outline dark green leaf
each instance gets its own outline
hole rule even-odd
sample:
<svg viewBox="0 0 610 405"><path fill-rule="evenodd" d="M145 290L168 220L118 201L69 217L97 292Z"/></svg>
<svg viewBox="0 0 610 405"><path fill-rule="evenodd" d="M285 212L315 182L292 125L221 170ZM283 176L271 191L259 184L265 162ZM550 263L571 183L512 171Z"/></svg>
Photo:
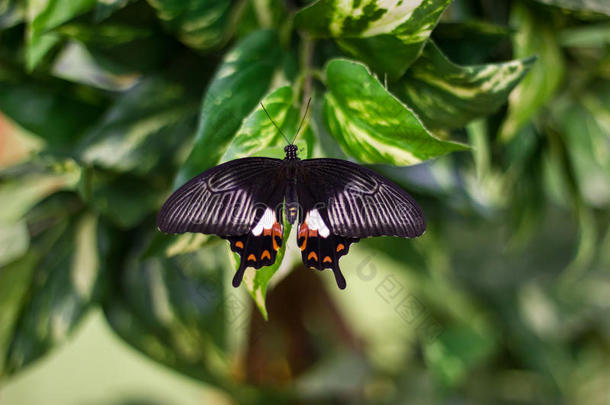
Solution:
<svg viewBox="0 0 610 405"><path fill-rule="evenodd" d="M98 0L96 4L95 11L95 21L99 22L107 18L115 12L120 9L126 6L130 0Z"/></svg>
<svg viewBox="0 0 610 405"><path fill-rule="evenodd" d="M298 12L295 18L295 25L300 29L308 32L317 37L332 37L342 49L367 64L380 75L388 75L392 80L400 77L412 62L416 59L441 15L452 0L428 0L383 2L376 0L369 0L347 3L336 0L318 0L317 2Z"/></svg>
<svg viewBox="0 0 610 405"><path fill-rule="evenodd" d="M225 309L224 276L227 269L227 256L223 245L217 243L194 252L167 257L166 249L153 250L145 244L128 260L124 271L117 273L119 277L115 294L105 305L107 316L113 328L132 345L157 360L201 380L214 382L230 371L226 352L226 328L242 326L226 318ZM167 243L156 243L160 246L169 244L176 236L162 235L154 239L167 239ZM245 314L241 314L241 321L245 320Z"/></svg>
<svg viewBox="0 0 610 405"><path fill-rule="evenodd" d="M260 106L246 118L222 157L221 162L249 156L256 156L281 158L285 157L284 146L288 143L266 115ZM294 104L294 96L291 86L285 86L279 88L265 97L262 102L273 120L290 140L294 137L301 119L301 107ZM314 139L309 125L301 129L301 133L297 138L296 143L299 148L299 153L302 158L311 158Z"/></svg>
<svg viewBox="0 0 610 405"><path fill-rule="evenodd" d="M498 25L481 20L467 20L462 22L441 21L433 32L432 37L436 43L448 57L453 63L469 65L474 64L482 64L498 57L499 48L510 45L510 39L511 29L503 25Z"/></svg>
<svg viewBox="0 0 610 405"><path fill-rule="evenodd" d="M468 373L475 367L481 364L490 354L494 348L495 343L493 334L488 331L480 331L470 327L455 327L444 330L438 338L426 345L425 350L425 357L433 373L440 379L442 383L448 386L454 386L462 382Z"/></svg>
<svg viewBox="0 0 610 405"><path fill-rule="evenodd" d="M109 218L113 223L122 228L127 228L135 226L159 207L167 189L166 178L153 175L145 177L138 177L128 174L119 175L102 171L94 170L85 181L83 197L92 208Z"/></svg>
<svg viewBox="0 0 610 405"><path fill-rule="evenodd" d="M192 151L178 174L175 184L179 186L202 171L215 165L223 154L224 149L240 127L244 118L250 113L268 90L274 70L280 64L281 54L276 34L271 31L258 31L245 38L226 54L222 64L212 80L204 98L201 112L199 126Z"/></svg>
<svg viewBox="0 0 610 405"><path fill-rule="evenodd" d="M21 23L24 19L25 15L25 5L23 1L17 0L0 0L0 29L6 29Z"/></svg>
<svg viewBox="0 0 610 405"><path fill-rule="evenodd" d="M98 218L92 214L86 213L67 224L61 224L51 230L51 234L56 233L58 229L63 229L36 266L26 301L20 311L20 315L6 359L6 371L12 373L21 369L44 354L53 347L63 342L74 329L91 304L99 296L100 274L103 258L100 252L107 242L98 225Z"/></svg>
<svg viewBox="0 0 610 405"><path fill-rule="evenodd" d="M3 326L0 329L0 375L5 374L5 362L9 346L12 340L19 317L23 303L27 297L32 277L38 261L38 255L33 252L6 266L0 267L0 324Z"/></svg>
<svg viewBox="0 0 610 405"><path fill-rule="evenodd" d="M475 118L491 114L507 101L508 95L526 74L533 64L534 59L517 60L503 63L467 66L460 66L451 62L432 41L429 41L421 56L400 80L391 87L393 91L406 105L410 106L430 130L459 128Z"/></svg>
<svg viewBox="0 0 610 405"><path fill-rule="evenodd" d="M29 233L25 221L21 221L16 223L0 223L0 266L3 266L22 256L27 251L29 244Z"/></svg>
<svg viewBox="0 0 610 405"><path fill-rule="evenodd" d="M517 133L544 104L548 102L558 88L563 78L564 72L564 63L560 48L557 43L555 31L547 19L539 17L523 5L516 3L511 12L511 24L520 28L514 38L514 52L516 58L526 58L535 55L539 56L537 62L521 83L511 94L509 100L509 111L500 131L500 137L505 141L511 140Z"/></svg>
<svg viewBox="0 0 610 405"><path fill-rule="evenodd" d="M225 41L231 28L231 10L232 2L228 0L148 0L149 4L157 10L158 17L166 23L170 31L176 35L183 43L192 48L204 50L216 47Z"/></svg>
<svg viewBox="0 0 610 405"><path fill-rule="evenodd" d="M23 165L23 172L10 177L5 181L0 182L0 216L0 224L13 224L17 222L34 206L48 196L61 190L74 189L81 177L81 168L72 160L67 160L40 164Z"/></svg>
<svg viewBox="0 0 610 405"><path fill-rule="evenodd" d="M55 30L56 32L66 37L77 40L85 44L90 47L92 46L110 48L153 35L152 29L124 24L113 24L109 23L101 25L95 25L93 26L81 23L73 23L65 24Z"/></svg>
<svg viewBox="0 0 610 405"><path fill-rule="evenodd" d="M599 15L610 16L610 3L605 0L535 0L544 4L561 8L567 10L576 12L583 16L592 16Z"/></svg>
<svg viewBox="0 0 610 405"><path fill-rule="evenodd" d="M337 59L330 62L326 68L326 82L328 89L325 98L324 112L326 123L331 133L348 154L364 163L381 163L397 165L410 165L454 151L464 150L468 147L462 144L439 140L430 134L412 111L391 95L371 74L362 64L345 60Z"/></svg>
<svg viewBox="0 0 610 405"><path fill-rule="evenodd" d="M133 70L124 68L107 60L99 55L94 55L80 43L75 41L70 41L64 47L58 55L55 60L52 68L52 72L56 77L105 90L114 91L119 91L128 89L134 85L141 75L134 73Z"/></svg>
<svg viewBox="0 0 610 405"><path fill-rule="evenodd" d="M59 43L60 39L59 35L52 32L53 29L77 16L90 10L95 6L96 0L73 0L69 1L53 0L39 2L30 2L28 10L28 45L26 49L26 65L29 70L33 70L41 61L48 52Z"/></svg>
<svg viewBox="0 0 610 405"><path fill-rule="evenodd" d="M89 93L87 96L77 88L60 81L38 82L36 80L23 78L23 82L0 82L0 111L9 117L21 126L41 138L52 148L58 149L70 147L82 136L87 127L91 126L102 112L102 108L98 105L97 100L91 98Z"/></svg>
<svg viewBox="0 0 610 405"><path fill-rule="evenodd" d="M128 91L122 94L85 139L80 149L82 158L87 163L122 172L130 171L136 174L145 174L158 165L174 159L177 149L195 132L198 101L182 85L157 78L147 78Z"/></svg>

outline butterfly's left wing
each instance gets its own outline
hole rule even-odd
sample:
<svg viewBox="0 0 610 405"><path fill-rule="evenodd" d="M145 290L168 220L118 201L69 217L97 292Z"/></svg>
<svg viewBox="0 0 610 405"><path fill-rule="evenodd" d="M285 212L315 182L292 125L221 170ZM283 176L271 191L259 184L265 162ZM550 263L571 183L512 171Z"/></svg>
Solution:
<svg viewBox="0 0 610 405"><path fill-rule="evenodd" d="M345 160L333 159L309 159L302 162L299 169L297 179L297 191L300 208L297 241L301 249L303 262L308 266L321 270L327 268L332 269L339 288L345 288L346 283L338 264L339 257L347 254L350 244L357 242L361 238L386 235L413 238L421 235L426 228L423 213L412 197L393 182L369 169Z"/></svg>
<svg viewBox="0 0 610 405"><path fill-rule="evenodd" d="M166 233L176 233L193 232L218 235L228 240L233 251L240 255L240 264L232 283L236 288L241 282L246 267L260 268L274 263L283 238L282 205L286 182L281 160L255 157L233 160L210 169L192 179L172 194L164 204L157 218L158 229Z"/></svg>

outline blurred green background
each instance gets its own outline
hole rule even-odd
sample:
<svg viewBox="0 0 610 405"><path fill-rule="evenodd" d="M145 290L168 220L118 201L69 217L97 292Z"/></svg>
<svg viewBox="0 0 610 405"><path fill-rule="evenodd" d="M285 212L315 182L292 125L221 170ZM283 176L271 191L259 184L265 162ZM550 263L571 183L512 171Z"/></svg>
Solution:
<svg viewBox="0 0 610 405"><path fill-rule="evenodd" d="M0 0L0 404L55 404L470 403L610 403L610 2L601 0L419 0L415 1L167 0ZM340 262L349 287L338 291L330 271L316 272L303 267L293 233L275 265L246 275L247 282L235 290L230 283L237 262L223 239L201 235L166 236L156 230L155 215L169 194L189 178L220 162L246 156L282 157L284 141L258 106L261 100L284 131L293 135L309 96L313 107L298 143L302 157L343 157L369 166L403 186L423 207L429 227L421 238L410 240L386 237L360 240Z"/></svg>

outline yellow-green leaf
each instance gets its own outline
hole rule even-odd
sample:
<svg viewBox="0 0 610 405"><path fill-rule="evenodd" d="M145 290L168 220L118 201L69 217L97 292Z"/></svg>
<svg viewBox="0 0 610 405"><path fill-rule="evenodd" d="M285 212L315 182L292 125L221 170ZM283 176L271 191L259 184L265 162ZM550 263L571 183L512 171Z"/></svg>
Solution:
<svg viewBox="0 0 610 405"><path fill-rule="evenodd" d="M297 13L295 20L296 27L318 37L332 37L345 52L364 62L380 75L387 75L391 78L399 78L418 56L446 7L450 4L451 0L420 0L412 1L394 0L390 1L370 0L347 2L336 0L320 0Z"/></svg>
<svg viewBox="0 0 610 405"><path fill-rule="evenodd" d="M347 153L363 163L381 163L397 165L410 165L454 151L465 150L467 146L459 143L440 140L431 135L414 113L385 89L377 79L360 63L339 59L330 61L326 68L326 82L328 89L325 97L324 112L325 121L331 133Z"/></svg>
<svg viewBox="0 0 610 405"><path fill-rule="evenodd" d="M433 42L429 41L421 56L400 80L392 86L393 92L403 101L415 111L429 129L449 129L462 127L471 120L493 113L505 102L512 89L517 85L530 69L534 62L533 58L509 61L510 62L467 66L459 66L450 61Z"/></svg>

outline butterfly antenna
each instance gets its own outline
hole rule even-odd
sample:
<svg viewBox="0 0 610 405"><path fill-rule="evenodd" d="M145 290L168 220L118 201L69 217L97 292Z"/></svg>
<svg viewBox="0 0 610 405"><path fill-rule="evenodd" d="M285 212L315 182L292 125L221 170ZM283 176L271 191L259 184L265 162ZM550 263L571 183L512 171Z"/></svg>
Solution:
<svg viewBox="0 0 610 405"><path fill-rule="evenodd" d="M293 144L301 129L307 115L309 108L311 100L311 96L308 100L306 107L305 112L302 118L296 133L291 143L292 144Z"/></svg>
<svg viewBox="0 0 610 405"><path fill-rule="evenodd" d="M284 138L289 144L291 144L290 140L286 136L279 127L274 121L266 109L262 102L260 104L267 116L272 123Z"/></svg>

